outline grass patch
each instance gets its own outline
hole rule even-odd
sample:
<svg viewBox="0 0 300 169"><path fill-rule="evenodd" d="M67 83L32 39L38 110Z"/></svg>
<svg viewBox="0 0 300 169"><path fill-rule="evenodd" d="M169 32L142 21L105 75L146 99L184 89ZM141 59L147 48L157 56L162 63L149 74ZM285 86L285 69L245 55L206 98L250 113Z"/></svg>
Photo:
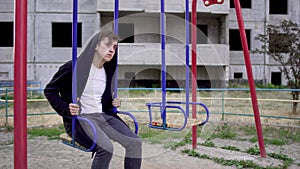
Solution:
<svg viewBox="0 0 300 169"><path fill-rule="evenodd" d="M236 137L236 133L234 131L231 127L231 126L227 124L223 124L225 125L218 126L215 132L212 136L214 138L229 139L234 139Z"/></svg>
<svg viewBox="0 0 300 169"><path fill-rule="evenodd" d="M288 142L285 138L285 140L276 139L264 138L264 142L265 144L269 144L273 145L280 146L288 144ZM257 136L254 137L249 140L251 143L254 143L258 141L258 140Z"/></svg>
<svg viewBox="0 0 300 169"><path fill-rule="evenodd" d="M151 128L147 126L141 126L139 131L139 135L142 139L154 144L166 144L165 147L173 147L175 143L176 145L177 143L173 140L184 140L184 137L191 137L191 136L187 130L176 131L172 131L156 129Z"/></svg>
<svg viewBox="0 0 300 169"><path fill-rule="evenodd" d="M284 154L271 153L267 153L268 156L274 158L274 159L278 159L283 161L283 166L281 166L283 169L286 168L292 164L295 161L286 155ZM259 154L260 156L260 151L258 147L256 145L255 147L246 149L246 152L249 154L258 156Z"/></svg>
<svg viewBox="0 0 300 169"><path fill-rule="evenodd" d="M238 128L240 129L239 130L243 132L246 136L252 135L256 135L256 130L255 126L242 126Z"/></svg>
<svg viewBox="0 0 300 169"><path fill-rule="evenodd" d="M12 132L14 128L14 126L6 123L4 123L3 127L1 124L0 129L3 130L5 132Z"/></svg>
<svg viewBox="0 0 300 169"><path fill-rule="evenodd" d="M211 141L205 141L204 143L200 144L200 145L208 147L215 147L215 144Z"/></svg>
<svg viewBox="0 0 300 169"><path fill-rule="evenodd" d="M14 140L10 140L8 141L0 141L0 146L7 145L9 145L14 144Z"/></svg>
<svg viewBox="0 0 300 169"><path fill-rule="evenodd" d="M288 144L288 141L286 140L272 139L268 139L267 137L265 140L265 144L270 144L280 146Z"/></svg>
<svg viewBox="0 0 300 169"><path fill-rule="evenodd" d="M275 166L266 167L260 166L257 164L256 164L251 160L227 160L223 158L217 158L208 156L210 155L205 154L201 155L201 154L193 150L185 149L186 150L182 150L182 153L188 154L190 156L198 158L208 159L216 162L222 165L227 166L235 166L240 169L244 168L261 169L282 169L282 166L274 167Z"/></svg>
<svg viewBox="0 0 300 169"><path fill-rule="evenodd" d="M280 127L273 127L269 126L263 128L263 134L265 144L275 145L279 146L286 145L292 143L299 143L300 141L300 130L296 128L290 128L288 129ZM254 136L249 139L250 143L256 143L258 140L255 126L242 126L238 127L227 125L229 124L225 124L219 127L218 127L214 134L213 134L212 138L231 139L233 139L241 141L246 141L248 140L244 138L241 136Z"/></svg>
<svg viewBox="0 0 300 169"><path fill-rule="evenodd" d="M284 154L271 153L267 153L267 155L273 158L278 159L284 161L283 168L286 168L291 165L291 164L295 161L286 155Z"/></svg>
<svg viewBox="0 0 300 169"><path fill-rule="evenodd" d="M256 145L255 147L251 147L247 149L246 148L246 153L253 155L257 155L256 156L260 155L260 151L258 147Z"/></svg>
<svg viewBox="0 0 300 169"><path fill-rule="evenodd" d="M60 125L56 127L46 128L34 128L28 129L27 133L29 134L31 138L34 137L42 136L46 136L49 140L52 140L59 139L59 135L65 132L65 130L63 126L64 125Z"/></svg>
<svg viewBox="0 0 300 169"><path fill-rule="evenodd" d="M236 147L232 146L224 146L220 148L232 151L240 151L240 149Z"/></svg>
<svg viewBox="0 0 300 169"><path fill-rule="evenodd" d="M264 137L273 138L277 138L275 139L284 141L284 144L286 144L290 142L300 142L300 130L296 128L288 128L288 129L280 127L267 127L263 128Z"/></svg>
<svg viewBox="0 0 300 169"><path fill-rule="evenodd" d="M251 143L254 143L258 141L258 138L256 136L252 138L249 140Z"/></svg>
<svg viewBox="0 0 300 169"><path fill-rule="evenodd" d="M191 132L190 132L186 134L184 138L184 139L179 142L175 142L168 147L171 148L173 150L175 150L179 147L183 146L187 144L191 144L192 141L191 136Z"/></svg>
<svg viewBox="0 0 300 169"><path fill-rule="evenodd" d="M187 154L190 156L200 158L209 159L214 161L225 166L230 166L234 165L238 168L245 168L264 169L285 169L289 167L294 161L293 159L284 154L271 153L267 153L268 156L272 158L281 160L283 161L283 165L277 167L271 166L267 167L263 167L256 164L252 161L246 160L226 160L222 158L216 158L207 156L209 155L204 154L202 155L197 152L194 150L185 149L181 151ZM260 155L260 151L258 147L256 145L255 147L248 148L245 152L251 155L259 156ZM224 149L241 152L240 149L232 146L225 146L220 148ZM209 148L210 146L210 144L208 144ZM203 145L206 146L208 146L207 145Z"/></svg>
<svg viewBox="0 0 300 169"><path fill-rule="evenodd" d="M139 136L142 138L147 139L145 138L150 138L162 133L164 131L162 130L151 129L150 127L146 126L140 126L139 131Z"/></svg>

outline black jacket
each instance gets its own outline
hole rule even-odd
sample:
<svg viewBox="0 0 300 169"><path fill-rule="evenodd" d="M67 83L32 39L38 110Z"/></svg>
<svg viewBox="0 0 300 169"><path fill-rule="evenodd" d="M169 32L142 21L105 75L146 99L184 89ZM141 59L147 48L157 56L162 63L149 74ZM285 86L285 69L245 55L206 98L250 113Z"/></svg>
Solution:
<svg viewBox="0 0 300 169"><path fill-rule="evenodd" d="M69 61L62 65L59 69L54 75L50 82L46 86L44 90L44 94L52 107L57 113L63 117L64 125L67 133L70 134L72 129L72 122L71 118L72 116L69 109L69 104L72 103L72 78L73 74L72 67L72 61ZM85 87L94 55L94 52L97 38L93 38L78 58L75 69L77 73L77 79L77 97L81 96ZM102 96L102 110L107 114L115 116L119 118L113 111L112 100L112 88L113 90L112 82L114 74L117 64L117 55L115 55L111 61L104 64L104 68L107 76L106 83L106 88Z"/></svg>

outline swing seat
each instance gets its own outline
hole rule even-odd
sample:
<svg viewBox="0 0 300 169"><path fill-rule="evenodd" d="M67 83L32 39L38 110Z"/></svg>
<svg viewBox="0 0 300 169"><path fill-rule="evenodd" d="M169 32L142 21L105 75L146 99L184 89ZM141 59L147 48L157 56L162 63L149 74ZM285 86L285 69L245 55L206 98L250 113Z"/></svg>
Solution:
<svg viewBox="0 0 300 169"><path fill-rule="evenodd" d="M72 116L72 137L71 137L66 133L64 133L59 136L63 144L73 147L86 152L92 152L96 146L95 140L97 136L96 130L93 124L89 119L78 116L74 116L73 118ZM87 122L93 131L93 137L94 135L93 142L93 143L90 148L87 148L83 146L76 142L75 142L74 138L74 134L76 122L76 119L79 120ZM116 111L116 113L123 114L128 116L133 120L135 127L135 132L137 135L138 131L138 124L136 119L133 114L132 114L128 112L120 111Z"/></svg>
<svg viewBox="0 0 300 169"><path fill-rule="evenodd" d="M72 116L74 117L69 117L67 118L72 118L72 137L71 137L66 133L64 133L59 136L63 144L73 147L86 152L92 152L96 146L95 140L97 136L96 130L93 124L89 119L78 116ZM76 122L76 120L78 120L83 121L88 123L91 128L92 129L94 138L93 139L93 143L90 148L87 148L81 145L74 140L75 134L74 134Z"/></svg>
<svg viewBox="0 0 300 169"><path fill-rule="evenodd" d="M151 128L166 130L177 131L179 131L187 127L199 126L203 125L208 121L209 117L209 111L207 107L207 106L202 103L196 102L181 102L173 101L169 101L167 102L166 102L165 106L163 109L163 104L164 103L160 102L147 103L146 106L148 106L149 114L150 121L148 126ZM174 104L199 105L203 107L205 109L206 113L206 118L204 121L200 121L196 119L188 119L188 114L179 106L174 105ZM166 117L166 109L168 108L179 109L183 114L184 115L184 119L183 123L179 124L177 123L173 123L167 122ZM154 121L152 118L152 111L151 107L160 107L161 113L161 119L158 121Z"/></svg>
<svg viewBox="0 0 300 169"><path fill-rule="evenodd" d="M189 119L184 127L186 128L190 128L194 126L198 126L202 124L203 122L196 119ZM174 123L170 122L166 122L166 127L168 128L172 128L174 129L182 127L182 124ZM157 126L162 127L163 125L164 124L160 121L152 121L151 124L153 126Z"/></svg>
<svg viewBox="0 0 300 169"><path fill-rule="evenodd" d="M81 150L84 151L89 152L89 150L85 147L76 142L75 143L73 146L72 138L66 133L61 133L63 134L59 134L61 135L59 136L62 142L63 143L65 144Z"/></svg>

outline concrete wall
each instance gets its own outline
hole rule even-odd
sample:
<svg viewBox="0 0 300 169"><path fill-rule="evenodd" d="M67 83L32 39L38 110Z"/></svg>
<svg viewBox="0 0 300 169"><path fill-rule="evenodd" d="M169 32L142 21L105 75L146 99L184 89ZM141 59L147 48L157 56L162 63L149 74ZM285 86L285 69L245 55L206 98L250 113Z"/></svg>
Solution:
<svg viewBox="0 0 300 169"><path fill-rule="evenodd" d="M28 0L28 40L27 56L28 80L42 81L43 85L47 83L58 67L66 61L71 59L71 48L51 48L51 22L72 22L72 1L50 0ZM198 24L207 24L209 44L205 45L198 45L197 51L199 55L198 64L201 76L198 78L218 77L227 80L232 79L235 72L243 72L243 79L247 78L242 51L229 51L228 43L229 41L229 29L238 29L235 9L229 9L229 1L225 1L223 5L215 5L208 7L204 7L203 1L197 1L198 20ZM135 44L124 44L120 45L120 69L126 69L135 64L137 64L133 67L142 68L149 66L153 67L160 66L160 46L158 42L160 41L160 21L159 17L160 7L160 0L120 0L120 16L119 23L133 23L135 28ZM183 79L185 74L181 74L184 63L185 49L183 45L185 42L184 20L185 0L165 0L167 46L166 53L170 72L175 72L176 78ZM300 24L300 16L299 14L300 0L288 0L288 15L270 15L268 7L269 5L269 0L252 0L252 9L242 9L245 27L247 29L251 29L251 50L260 47L260 43L253 39L259 33L263 33L266 24L277 24L283 19L287 19L292 20ZM100 28L112 30L113 26L113 17L114 1L110 0L80 0L78 7L79 12L78 17L78 21L82 23L82 46L94 32ZM253 66L253 72L255 79L260 80L266 78L269 82L271 73L279 71L277 63L272 58L263 55L251 54L251 59ZM13 47L0 47L0 80L13 80ZM10 0L0 0L0 21L14 22L14 1ZM207 75L201 74L203 65L210 68L211 75ZM125 75L120 72L120 76L122 79ZM283 85L287 81L282 77ZM191 0L188 8L191 10ZM220 74L223 69L226 73Z"/></svg>
<svg viewBox="0 0 300 169"><path fill-rule="evenodd" d="M146 0L120 0L119 3L119 10L122 11L135 11L156 12L160 12L160 0L150 0L152 1ZM229 1L224 1L224 4L220 5L213 5L208 7L204 7L203 1L197 1L197 11L205 13L217 13L228 14L229 12ZM165 12L173 12L180 13L185 11L185 0L165 0ZM97 10L100 11L112 11L114 8L114 1L108 0L98 0L97 3ZM191 10L192 1L188 1L190 2L189 6L190 12Z"/></svg>
<svg viewBox="0 0 300 169"><path fill-rule="evenodd" d="M55 0L51 1L45 0L28 0L28 14L27 21L28 19L27 32L27 80L34 81L41 81L43 86L48 82L53 74L62 63L72 58L71 53L72 48L52 48L51 41L52 36L51 23L54 22L72 22L72 12L73 8L72 1L65 1ZM78 22L82 22L82 42L85 42L99 27L99 20L96 11L96 0L80 0L78 3ZM0 72L4 73L8 77L2 77L5 78L0 80L13 80L13 64L14 60L13 53L13 47L2 47L0 50ZM0 0L0 21L7 21L14 22L14 1L8 0Z"/></svg>
<svg viewBox="0 0 300 169"><path fill-rule="evenodd" d="M161 51L160 44L156 43L142 43L140 44L120 44L119 53L119 64L122 65L161 65ZM229 64L229 60L228 45L217 44L213 45L202 44L198 46L197 51L197 65L206 66L226 66ZM165 51L166 61L167 65L185 65L186 63L185 46L182 44L167 44ZM191 54L189 58L191 65Z"/></svg>

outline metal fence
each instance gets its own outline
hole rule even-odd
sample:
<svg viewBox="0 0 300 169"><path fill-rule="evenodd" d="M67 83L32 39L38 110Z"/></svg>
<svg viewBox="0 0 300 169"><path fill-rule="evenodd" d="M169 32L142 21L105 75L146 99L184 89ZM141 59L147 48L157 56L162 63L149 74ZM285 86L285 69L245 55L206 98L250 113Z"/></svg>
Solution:
<svg viewBox="0 0 300 169"><path fill-rule="evenodd" d="M205 104L209 109L211 116L209 121L229 121L239 123L254 123L253 112L249 89L245 88L199 88L197 92L197 101ZM299 104L296 114L292 112L292 106L295 102L300 103L300 100L292 100L291 92L294 91L300 92L300 89L262 89L258 88L256 90L260 115L263 124L284 125L300 127L300 108ZM162 99L161 88L118 88L118 95L122 101L122 106L118 109L125 111L132 112L137 118L140 123L148 123L148 108L146 107L146 103L153 102L160 102ZM43 94L43 89L39 88L27 88L27 116L39 116L50 115L57 116L54 111L48 103ZM0 126L12 122L14 114L13 107L13 88L0 88ZM177 88L167 88L166 101L178 101L187 102L185 89ZM198 117L200 118L204 117L205 112L200 108L197 109ZM155 118L160 118L160 110L158 109L151 111L155 113ZM174 114L179 113L170 111L170 114ZM186 109L184 104L182 109ZM190 97L188 101L192 101Z"/></svg>

